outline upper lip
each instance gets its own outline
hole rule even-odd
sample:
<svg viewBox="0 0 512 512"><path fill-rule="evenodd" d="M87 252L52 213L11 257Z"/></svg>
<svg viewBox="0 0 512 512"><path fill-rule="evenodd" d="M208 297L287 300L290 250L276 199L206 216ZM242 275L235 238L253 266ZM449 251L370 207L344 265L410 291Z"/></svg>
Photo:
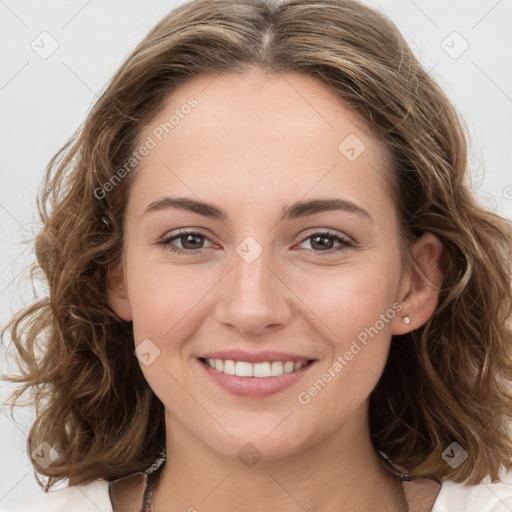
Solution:
<svg viewBox="0 0 512 512"><path fill-rule="evenodd" d="M276 351L247 352L243 350L228 350L226 351L215 351L206 353L200 356L200 358L209 359L214 359L240 361L252 363L271 362L279 361L284 362L291 361L296 362L313 360L312 358L297 354L280 352Z"/></svg>

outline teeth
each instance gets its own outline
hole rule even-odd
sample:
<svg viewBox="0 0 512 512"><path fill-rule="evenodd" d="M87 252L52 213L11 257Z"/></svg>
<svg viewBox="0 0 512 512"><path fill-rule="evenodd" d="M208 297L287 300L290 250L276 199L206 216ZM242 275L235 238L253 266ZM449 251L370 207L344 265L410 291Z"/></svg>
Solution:
<svg viewBox="0 0 512 512"><path fill-rule="evenodd" d="M273 362L269 365L270 367L270 375L273 376L278 376L282 374L283 372L283 366L282 362L276 361L277 362Z"/></svg>
<svg viewBox="0 0 512 512"><path fill-rule="evenodd" d="M265 362L252 364L248 362L216 359L206 359L206 363L213 369L230 375L234 375L242 377L260 377L279 376L285 373L289 373L298 370L307 364L307 360L296 362L290 361L282 362L278 361L270 362Z"/></svg>
<svg viewBox="0 0 512 512"><path fill-rule="evenodd" d="M252 377L253 375L253 366L251 363L245 362L236 362L235 367L235 372L237 376L246 377Z"/></svg>
<svg viewBox="0 0 512 512"><path fill-rule="evenodd" d="M230 375L235 375L235 362L232 360L225 360L227 361L223 361L223 372Z"/></svg>
<svg viewBox="0 0 512 512"><path fill-rule="evenodd" d="M275 374L272 373L272 367L277 363L262 362L264 363L260 363L252 365L253 367L253 376L258 377L268 377ZM278 376L281 373L277 373ZM276 364L280 364L279 362Z"/></svg>

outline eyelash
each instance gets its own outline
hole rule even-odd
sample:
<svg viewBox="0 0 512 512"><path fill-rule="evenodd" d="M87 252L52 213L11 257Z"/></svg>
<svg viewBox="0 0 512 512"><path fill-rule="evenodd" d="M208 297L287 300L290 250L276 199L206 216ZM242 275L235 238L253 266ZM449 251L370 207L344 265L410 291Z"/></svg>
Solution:
<svg viewBox="0 0 512 512"><path fill-rule="evenodd" d="M348 238L340 235L336 232L328 230L315 232L302 239L300 243L301 244L307 240L318 236L322 236L332 238L336 241L341 243L343 245L335 248L324 251L309 250L315 253L324 254L331 254L342 251L354 246L354 243ZM201 249L191 250L181 249L171 245L171 242L185 235L192 235L201 237L208 239L206 235L196 231L181 231L176 234L163 238L158 244L165 247L172 252L189 256L200 254L206 249Z"/></svg>

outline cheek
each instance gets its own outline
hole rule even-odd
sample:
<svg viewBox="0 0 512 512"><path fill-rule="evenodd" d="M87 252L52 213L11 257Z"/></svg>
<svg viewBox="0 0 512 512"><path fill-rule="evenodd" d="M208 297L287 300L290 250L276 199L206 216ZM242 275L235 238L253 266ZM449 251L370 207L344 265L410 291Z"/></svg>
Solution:
<svg viewBox="0 0 512 512"><path fill-rule="evenodd" d="M386 255L368 252L348 258L337 265L314 265L276 266L275 271L289 289L283 286L276 277L270 277L266 288L282 294L282 299L294 313L291 321L304 324L316 338L327 340L332 351L338 353L349 349L351 341L357 339L364 342L364 338L375 339L369 332L374 333L377 327L379 338L388 337L391 330L390 314L387 314L395 300L400 267L398 255L391 251ZM136 345L148 337L163 349L170 348L193 335L208 316L212 317L221 297L224 304L228 304L231 291L225 288L238 286L227 274L224 266L171 261L165 256L159 255L150 259L140 251L134 251L127 259L128 291L133 319L133 328Z"/></svg>
<svg viewBox="0 0 512 512"><path fill-rule="evenodd" d="M391 332L391 321L396 315L396 297L398 277L398 268L382 263L367 264L362 263L335 269L324 270L301 277L296 276L293 286L294 290L297 294L318 317L318 324L324 334L336 348L342 348L348 340L354 339L376 324L377 329L387 335ZM364 338L364 334L359 337Z"/></svg>
<svg viewBox="0 0 512 512"><path fill-rule="evenodd" d="M396 292L397 266L371 255L356 262L336 267L318 266L312 269L283 267L276 269L293 294L277 282L273 292L280 293L293 311L289 325L283 326L284 332L300 331L317 346L321 359L315 372L297 388L289 400L297 409L297 424L293 421L289 427L289 438L296 438L300 430L302 436L314 438L335 429L360 407L375 386L385 364L390 342L391 321L396 312L392 307ZM160 355L152 365L142 367L146 380L165 406L180 418L184 413L202 418L204 413L183 390L183 384L197 396L209 401L208 390L194 389L193 366L184 363L194 347L194 342L203 336L202 328L213 326L217 333L222 333L223 326L211 321L221 297L228 302L230 294L229 286L236 286L236 282L230 281L225 267L185 264L179 265L158 261L149 262L134 259L128 270L135 344L149 338L158 348ZM238 425L239 417L226 412L226 422L230 425ZM275 417L270 417L269 428L275 423ZM246 426L241 425L240 430L245 432Z"/></svg>
<svg viewBox="0 0 512 512"><path fill-rule="evenodd" d="M293 292L291 296L283 291L283 300L294 301L293 308L318 326L327 338L345 339L354 337L373 325L392 305L395 298L399 267L390 263L391 259L365 257L360 261L336 267L320 266L307 270L303 267L289 268L281 267L277 271ZM183 333L198 315L206 314L205 307L213 308L216 301L211 298L223 291L218 287L226 287L229 280L223 281L225 268L202 265L168 263L162 259L151 261L133 257L128 267L130 306L132 311L135 339L152 336L159 337L164 333ZM276 282L275 290L283 287Z"/></svg>
<svg viewBox="0 0 512 512"><path fill-rule="evenodd" d="M177 337L189 323L189 319L194 315L194 310L209 289L214 285L216 278L215 273L206 270L200 271L192 265L186 264L172 264L160 256L153 258L148 258L135 252L127 260L128 292L133 319L133 330L136 343L145 338L151 338L161 346L164 338L170 340Z"/></svg>
<svg viewBox="0 0 512 512"><path fill-rule="evenodd" d="M382 372L387 360L392 333L392 326L394 319L399 313L401 306L396 300L397 279L399 266L394 269L392 264L382 262L381 264L353 266L339 269L328 278L307 278L297 290L297 294L307 298L308 305L318 317L316 324L326 342L326 359L320 363L314 375L303 387L302 404L310 400L315 402L314 408L319 411L329 409L337 417L359 406L374 388Z"/></svg>

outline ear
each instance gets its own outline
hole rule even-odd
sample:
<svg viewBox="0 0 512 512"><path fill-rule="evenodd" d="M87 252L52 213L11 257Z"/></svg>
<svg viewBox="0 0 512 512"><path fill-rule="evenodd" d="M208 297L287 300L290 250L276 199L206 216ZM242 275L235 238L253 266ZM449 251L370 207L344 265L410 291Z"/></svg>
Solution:
<svg viewBox="0 0 512 512"><path fill-rule="evenodd" d="M394 320L392 334L404 334L420 327L430 319L437 307L441 285L444 276L439 267L440 257L443 250L443 243L433 233L424 233L415 243L412 249L414 263L408 274L401 291L401 304L403 308ZM402 319L406 316L410 318L410 324L405 324Z"/></svg>
<svg viewBox="0 0 512 512"><path fill-rule="evenodd" d="M127 292L125 280L125 275L123 263L119 263L116 267L112 268L109 267L107 278L107 295L108 303L112 310L122 319L126 321L132 321L132 315Z"/></svg>

